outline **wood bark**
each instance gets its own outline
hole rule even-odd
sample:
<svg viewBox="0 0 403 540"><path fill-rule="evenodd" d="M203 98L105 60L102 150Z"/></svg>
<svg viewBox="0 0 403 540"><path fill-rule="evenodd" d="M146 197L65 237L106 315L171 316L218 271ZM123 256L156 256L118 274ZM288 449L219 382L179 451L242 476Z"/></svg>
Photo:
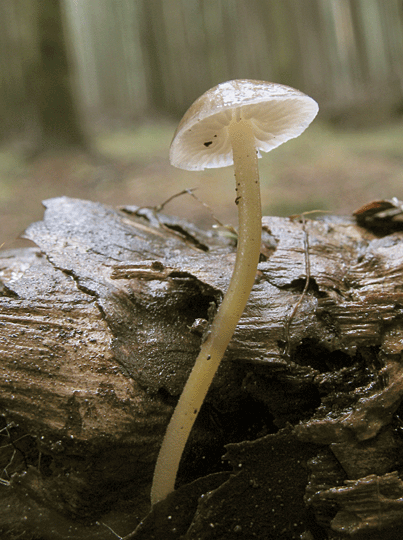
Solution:
<svg viewBox="0 0 403 540"><path fill-rule="evenodd" d="M398 202L377 202L359 211L355 217L288 218L264 217L261 260L252 294L193 431L181 465L177 490L148 514L150 486L155 459L169 418L230 278L236 247L233 239L196 229L193 225L143 208L131 207L118 210L88 201L61 198L45 201L44 221L31 225L25 233L38 247L0 253L0 530L4 539L110 539L119 536L138 539L329 538L398 538L403 524L402 450L403 342L403 235Z"/></svg>

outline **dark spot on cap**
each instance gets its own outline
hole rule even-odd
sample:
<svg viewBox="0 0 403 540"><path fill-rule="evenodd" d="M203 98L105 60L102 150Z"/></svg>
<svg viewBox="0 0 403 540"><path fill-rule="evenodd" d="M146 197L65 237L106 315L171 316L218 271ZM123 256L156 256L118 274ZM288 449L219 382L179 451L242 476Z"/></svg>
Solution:
<svg viewBox="0 0 403 540"><path fill-rule="evenodd" d="M209 147L212 143L212 141L207 141L209 142L205 142L204 145L205 147Z"/></svg>

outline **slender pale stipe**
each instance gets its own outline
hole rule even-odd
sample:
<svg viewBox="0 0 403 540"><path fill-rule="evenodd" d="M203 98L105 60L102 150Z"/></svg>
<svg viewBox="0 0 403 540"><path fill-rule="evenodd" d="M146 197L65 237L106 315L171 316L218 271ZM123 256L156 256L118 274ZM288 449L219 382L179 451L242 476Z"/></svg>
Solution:
<svg viewBox="0 0 403 540"><path fill-rule="evenodd" d="M228 128L232 144L236 183L236 190L239 221L237 254L233 274L227 291L212 324L208 337L202 345L200 352L169 423L160 451L155 470L151 494L151 501L153 505L173 491L177 472L183 451L193 425L223 356L243 312L253 285L259 260L261 240L261 208L259 179L255 138L249 122L239 117L239 111L237 111L238 119L234 117Z"/></svg>

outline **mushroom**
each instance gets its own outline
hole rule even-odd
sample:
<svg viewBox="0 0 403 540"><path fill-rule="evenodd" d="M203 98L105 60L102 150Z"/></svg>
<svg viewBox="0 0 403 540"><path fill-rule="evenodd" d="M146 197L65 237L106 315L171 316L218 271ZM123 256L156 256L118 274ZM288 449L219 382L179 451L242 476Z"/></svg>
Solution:
<svg viewBox="0 0 403 540"><path fill-rule="evenodd" d="M234 164L239 224L236 260L229 286L215 317L169 423L157 460L151 492L151 503L155 504L173 491L180 460L190 432L222 358L243 312L254 282L260 255L261 237L261 210L258 165L257 159L261 157L260 151L267 152L302 133L315 117L318 111L318 105L313 99L295 89L280 84L251 80L233 80L221 84L207 91L193 103L182 119L174 135L170 149L170 163L176 167L188 170L223 167Z"/></svg>

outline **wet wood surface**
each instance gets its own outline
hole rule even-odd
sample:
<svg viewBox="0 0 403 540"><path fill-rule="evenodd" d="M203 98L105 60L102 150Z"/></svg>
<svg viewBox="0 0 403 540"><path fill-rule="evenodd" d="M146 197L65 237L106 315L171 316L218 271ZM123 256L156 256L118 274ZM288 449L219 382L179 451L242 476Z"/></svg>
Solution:
<svg viewBox="0 0 403 540"><path fill-rule="evenodd" d="M261 260L251 297L197 421L179 473L178 490L146 516L153 467L167 422L229 281L236 251L236 241L148 209L133 207L118 210L88 201L61 198L46 201L44 220L30 226L25 235L38 247L0 252L0 436L0 528L7 538L109 538L131 534L130 538L302 538L396 538L403 523L403 487L399 476L403 462L401 403L403 392L403 285L403 235L393 203L370 205L351 217L264 217Z"/></svg>

